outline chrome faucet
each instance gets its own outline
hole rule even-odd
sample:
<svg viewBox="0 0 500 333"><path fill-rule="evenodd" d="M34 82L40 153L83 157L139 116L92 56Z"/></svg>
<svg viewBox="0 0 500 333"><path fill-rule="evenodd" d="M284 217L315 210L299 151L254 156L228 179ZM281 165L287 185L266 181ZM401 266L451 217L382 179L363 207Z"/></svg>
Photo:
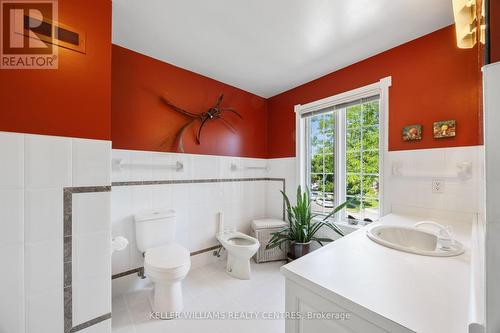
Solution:
<svg viewBox="0 0 500 333"><path fill-rule="evenodd" d="M450 250L452 249L454 245L454 241L452 236L453 232L453 228L449 225L445 226L435 222L431 221L420 221L422 222L418 222L414 225L415 229L423 225L430 225L438 228L439 230L438 235L437 233L438 239L438 241L442 250Z"/></svg>

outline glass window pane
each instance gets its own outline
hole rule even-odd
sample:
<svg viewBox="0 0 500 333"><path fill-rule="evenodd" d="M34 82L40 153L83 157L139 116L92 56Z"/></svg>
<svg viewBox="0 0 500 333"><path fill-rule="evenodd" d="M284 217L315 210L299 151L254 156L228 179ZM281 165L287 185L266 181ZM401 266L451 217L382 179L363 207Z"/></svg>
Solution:
<svg viewBox="0 0 500 333"><path fill-rule="evenodd" d="M369 127L364 127L362 137L363 135L363 150L369 150L378 149L379 147L379 130L378 126L373 126Z"/></svg>
<svg viewBox="0 0 500 333"><path fill-rule="evenodd" d="M321 130L320 128L320 124L321 116L314 116L308 119L310 136L309 139L309 145L311 149L311 153L314 154L318 153L323 147L323 143L325 139L324 134Z"/></svg>
<svg viewBox="0 0 500 333"><path fill-rule="evenodd" d="M346 180L346 194L349 195L360 195L361 193L361 177L358 175L347 175Z"/></svg>
<svg viewBox="0 0 500 333"><path fill-rule="evenodd" d="M346 129L346 147L347 151L351 151L354 150L359 151L361 148L361 128L354 128L350 129Z"/></svg>
<svg viewBox="0 0 500 333"><path fill-rule="evenodd" d="M321 189L323 185L323 174L311 174L310 177L310 190L313 191L321 192L322 191Z"/></svg>
<svg viewBox="0 0 500 333"><path fill-rule="evenodd" d="M324 162L323 155L318 153L317 153L312 156L311 157L311 173L323 173L324 171Z"/></svg>
<svg viewBox="0 0 500 333"><path fill-rule="evenodd" d="M379 123L379 102L378 100L363 104L363 126L376 125Z"/></svg>
<svg viewBox="0 0 500 333"><path fill-rule="evenodd" d="M355 127L359 127L361 124L361 105L356 105L354 106L348 107L346 110L346 127L348 128Z"/></svg>
<svg viewBox="0 0 500 333"><path fill-rule="evenodd" d="M333 193L334 191L334 179L333 174L326 174L324 178L324 192Z"/></svg>
<svg viewBox="0 0 500 333"><path fill-rule="evenodd" d="M363 173L376 174L378 174L379 170L379 154L378 150L376 151L371 151L363 152Z"/></svg>
<svg viewBox="0 0 500 333"><path fill-rule="evenodd" d="M373 221L377 220L380 216L380 213L379 200L368 198L363 198L362 204L363 210L363 217L371 219Z"/></svg>
<svg viewBox="0 0 500 333"><path fill-rule="evenodd" d="M309 135L307 139L308 155L308 162L310 167L309 186L311 192L312 208L316 213L324 213L325 207L333 205L334 177L334 155L335 143L334 113L330 113L314 116L307 119L306 123Z"/></svg>
<svg viewBox="0 0 500 333"><path fill-rule="evenodd" d="M332 154L328 154L330 155L325 155L323 156L324 164L324 172L327 173L332 173L333 175L334 169L334 155Z"/></svg>
<svg viewBox="0 0 500 333"><path fill-rule="evenodd" d="M334 148L334 144L333 133L327 133L323 135L323 140L320 147L320 151L317 151L325 154L329 154L333 153Z"/></svg>
<svg viewBox="0 0 500 333"><path fill-rule="evenodd" d="M319 192L312 198L311 207L312 212L321 213L323 212L323 206L324 198L323 193Z"/></svg>
<svg viewBox="0 0 500 333"><path fill-rule="evenodd" d="M361 218L361 199L358 197L346 197L346 203L347 201L346 208L347 214L352 216L358 219Z"/></svg>
<svg viewBox="0 0 500 333"><path fill-rule="evenodd" d="M321 127L324 133L333 133L334 131L334 117L333 113L328 113L323 115L322 124L322 126Z"/></svg>
<svg viewBox="0 0 500 333"><path fill-rule="evenodd" d="M373 197L377 198L378 196L379 184L379 177L377 176L363 176L363 185L362 183L363 196Z"/></svg>
<svg viewBox="0 0 500 333"><path fill-rule="evenodd" d="M361 156L360 152L350 152L346 153L346 172L349 173L360 173L361 171Z"/></svg>
<svg viewBox="0 0 500 333"><path fill-rule="evenodd" d="M322 209L323 207L323 212L326 214L332 211L334 207L334 197L333 193L324 193L323 200L321 203Z"/></svg>

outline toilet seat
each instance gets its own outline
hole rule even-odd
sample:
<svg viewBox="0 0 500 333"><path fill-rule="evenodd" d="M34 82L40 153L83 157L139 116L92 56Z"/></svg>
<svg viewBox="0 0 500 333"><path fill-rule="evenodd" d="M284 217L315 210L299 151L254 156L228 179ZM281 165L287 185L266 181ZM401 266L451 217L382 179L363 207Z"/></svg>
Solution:
<svg viewBox="0 0 500 333"><path fill-rule="evenodd" d="M255 238L240 232L232 232L228 233L225 233L219 234L215 237L222 243L226 243L228 245L239 247L247 247L252 246L258 243L258 240Z"/></svg>
<svg viewBox="0 0 500 333"><path fill-rule="evenodd" d="M152 248L147 250L145 254L145 265L148 269L153 270L157 272L171 272L177 268L181 268L185 266L190 265L190 254L188 250L178 244L173 243L166 245Z"/></svg>

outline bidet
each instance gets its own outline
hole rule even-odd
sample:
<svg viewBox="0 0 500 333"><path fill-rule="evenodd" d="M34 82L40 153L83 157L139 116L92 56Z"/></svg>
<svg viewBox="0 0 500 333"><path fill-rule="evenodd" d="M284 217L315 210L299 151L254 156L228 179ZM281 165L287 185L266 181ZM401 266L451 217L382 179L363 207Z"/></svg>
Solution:
<svg viewBox="0 0 500 333"><path fill-rule="evenodd" d="M226 267L226 272L233 277L241 279L250 279L251 275L250 261L251 257L255 255L260 246L260 244L258 240L252 237L236 231L217 232L216 238L227 251L228 252Z"/></svg>

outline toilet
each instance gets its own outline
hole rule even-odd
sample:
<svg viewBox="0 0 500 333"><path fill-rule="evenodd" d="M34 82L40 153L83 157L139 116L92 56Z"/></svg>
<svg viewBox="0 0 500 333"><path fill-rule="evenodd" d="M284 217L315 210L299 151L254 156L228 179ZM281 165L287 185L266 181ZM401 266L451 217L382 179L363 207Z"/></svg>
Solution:
<svg viewBox="0 0 500 333"><path fill-rule="evenodd" d="M260 246L259 241L255 238L240 232L227 230L217 233L216 238L226 250L228 255L227 259L226 270L227 273L235 278L249 280L251 275L250 260L256 253Z"/></svg>
<svg viewBox="0 0 500 333"><path fill-rule="evenodd" d="M190 255L189 251L180 245L175 243L175 229L176 219L174 210L150 210L134 215L137 247L141 253L144 253L144 270L145 274L153 282L154 288L154 296L152 302L153 311L162 313L161 318L168 319L174 318L176 313L182 311L183 307L183 301L181 283L186 276L191 266Z"/></svg>

